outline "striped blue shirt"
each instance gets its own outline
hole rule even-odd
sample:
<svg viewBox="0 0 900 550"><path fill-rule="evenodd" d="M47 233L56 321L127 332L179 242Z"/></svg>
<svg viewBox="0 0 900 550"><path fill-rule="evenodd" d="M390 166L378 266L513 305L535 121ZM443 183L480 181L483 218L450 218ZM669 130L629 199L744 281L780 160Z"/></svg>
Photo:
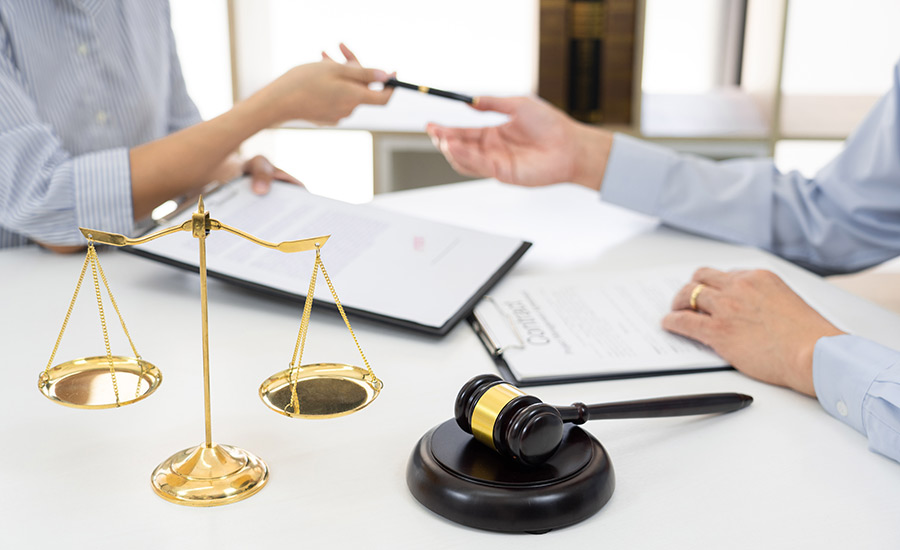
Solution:
<svg viewBox="0 0 900 550"><path fill-rule="evenodd" d="M804 178L797 172L779 173L771 159L712 161L683 155L621 135L615 136L603 182L602 199L661 218L664 222L702 234L761 247L822 272L842 272L858 270L900 255L900 62L894 67L892 89L883 97L845 143L843 151L813 178ZM829 413L866 435L872 449L900 462L900 337L894 350L855 335L820 338L814 349L813 380L818 400Z"/></svg>
<svg viewBox="0 0 900 550"><path fill-rule="evenodd" d="M0 248L25 245L33 240L58 245L83 243L78 226L128 234L134 229L128 148L159 138L202 120L187 94L171 31L169 5L167 0L0 0Z"/></svg>

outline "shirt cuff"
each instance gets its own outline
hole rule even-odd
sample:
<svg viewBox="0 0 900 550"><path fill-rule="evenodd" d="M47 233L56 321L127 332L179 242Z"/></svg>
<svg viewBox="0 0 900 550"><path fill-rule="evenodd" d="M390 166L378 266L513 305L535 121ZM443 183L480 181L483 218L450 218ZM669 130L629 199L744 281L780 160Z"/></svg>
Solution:
<svg viewBox="0 0 900 550"><path fill-rule="evenodd" d="M828 413L851 426L861 433L866 434L863 413L863 405L872 383L881 372L900 361L900 353L858 336L846 335L819 338L815 346L813 360L813 381L818 400Z"/></svg>
<svg viewBox="0 0 900 550"><path fill-rule="evenodd" d="M667 175L678 160L677 154L667 148L651 144L626 135L617 133L614 137L601 188L601 196L604 201L646 214L654 216L659 216L659 198L664 184L668 179Z"/></svg>
<svg viewBox="0 0 900 550"><path fill-rule="evenodd" d="M131 236L134 226L129 153L127 148L116 148L82 155L72 158L73 164L76 221L78 226Z"/></svg>

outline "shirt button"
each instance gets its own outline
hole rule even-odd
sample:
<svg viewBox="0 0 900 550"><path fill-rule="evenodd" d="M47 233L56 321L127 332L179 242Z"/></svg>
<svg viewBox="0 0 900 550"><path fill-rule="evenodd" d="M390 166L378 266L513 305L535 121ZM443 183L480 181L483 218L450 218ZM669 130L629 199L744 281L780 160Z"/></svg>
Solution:
<svg viewBox="0 0 900 550"><path fill-rule="evenodd" d="M97 123L103 125L107 122L108 118L108 114L105 111L101 110L96 113L95 118Z"/></svg>
<svg viewBox="0 0 900 550"><path fill-rule="evenodd" d="M846 404L843 400L841 400L837 402L836 407L837 411L841 416L846 417L848 414L848 408Z"/></svg>
<svg viewBox="0 0 900 550"><path fill-rule="evenodd" d="M86 56L88 52L88 47L86 43L82 43L78 45L77 50L78 53L83 56Z"/></svg>

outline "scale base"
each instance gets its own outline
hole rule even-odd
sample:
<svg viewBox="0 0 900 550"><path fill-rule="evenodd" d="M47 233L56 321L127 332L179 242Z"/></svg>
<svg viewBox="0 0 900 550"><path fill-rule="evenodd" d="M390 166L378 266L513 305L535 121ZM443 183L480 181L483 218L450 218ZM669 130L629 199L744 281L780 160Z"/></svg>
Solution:
<svg viewBox="0 0 900 550"><path fill-rule="evenodd" d="M598 441L579 427L566 426L559 450L542 466L527 467L499 455L460 429L454 420L448 420L425 434L414 449L407 468L407 484L414 497L433 512L460 524L491 531L540 533L574 524L593 515L611 498L614 488L614 472L606 452Z"/></svg>
<svg viewBox="0 0 900 550"><path fill-rule="evenodd" d="M242 500L256 493L264 487L268 479L268 468L262 460L247 451L228 445L213 444L212 446L201 445L183 450L168 458L153 471L151 482L155 493L167 501L183 505L205 507L228 504Z"/></svg>

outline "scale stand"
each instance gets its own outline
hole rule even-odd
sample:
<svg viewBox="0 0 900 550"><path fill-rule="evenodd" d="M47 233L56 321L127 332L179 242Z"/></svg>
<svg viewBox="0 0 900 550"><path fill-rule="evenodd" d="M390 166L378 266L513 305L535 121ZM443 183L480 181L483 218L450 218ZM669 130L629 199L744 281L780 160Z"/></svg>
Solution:
<svg viewBox="0 0 900 550"><path fill-rule="evenodd" d="M165 460L153 471L151 481L154 491L167 501L188 506L212 506L233 503L253 495L264 487L268 479L268 468L262 460L246 450L212 442L211 422L206 251L206 238L211 230L223 230L265 247L288 253L316 250L316 258L293 356L288 368L268 378L258 390L265 404L280 414L300 418L329 418L346 415L361 409L376 398L383 386L372 370L358 342L321 260L320 250L330 236L274 243L268 242L210 218L201 199L191 219L179 225L136 239L96 230L81 228L82 233L89 241L87 256L61 331L47 367L39 379L39 387L47 397L61 404L81 408L110 408L134 403L152 393L161 382L161 375L156 367L142 360L136 350L107 283L94 248L95 242L117 246L138 245L180 231L190 231L199 243L205 430L205 443L178 452ZM331 363L300 365L307 334L318 270L321 270L340 313L367 368ZM88 265L91 265L107 352L107 356L78 359L50 368L72 311ZM101 277L134 352L135 358L111 355L97 272ZM135 378L137 386L134 400L120 400L118 383L124 378Z"/></svg>

